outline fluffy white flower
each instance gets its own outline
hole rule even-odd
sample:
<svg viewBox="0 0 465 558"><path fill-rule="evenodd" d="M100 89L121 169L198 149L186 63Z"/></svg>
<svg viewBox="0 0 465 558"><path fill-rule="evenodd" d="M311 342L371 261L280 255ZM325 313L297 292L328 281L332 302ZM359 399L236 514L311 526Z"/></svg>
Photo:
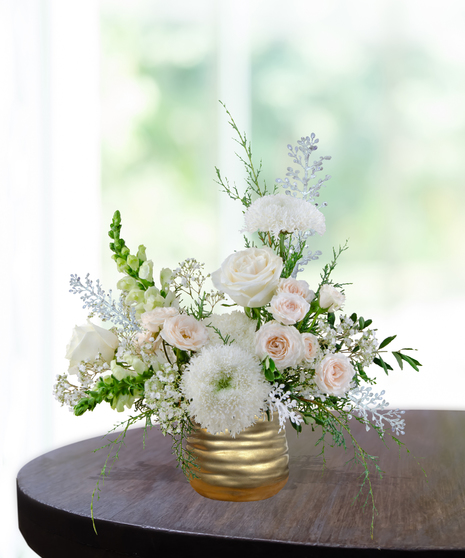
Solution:
<svg viewBox="0 0 465 558"><path fill-rule="evenodd" d="M293 367L300 363L304 357L304 347L301 335L295 327L282 325L275 321L270 321L263 325L256 334L255 343L256 354L262 359L268 355L272 358L278 370L283 370L288 367Z"/></svg>
<svg viewBox="0 0 465 558"><path fill-rule="evenodd" d="M234 341L234 344L250 352L254 352L255 338L255 331L257 322L249 318L242 311L235 311L225 314L213 314L209 317L203 320L203 324L207 326L209 336L209 340L206 346L224 344L213 327L219 330L224 339L229 335L229 342Z"/></svg>
<svg viewBox="0 0 465 558"><path fill-rule="evenodd" d="M278 285L283 266L283 260L267 247L262 248L250 248L236 252L227 257L218 270L211 274L212 281L216 289L229 295L234 302L241 306L254 308L264 306L270 301L275 292Z"/></svg>
<svg viewBox="0 0 465 558"><path fill-rule="evenodd" d="M335 288L328 284L323 284L320 290L319 297L319 301L320 307L324 309L328 309L328 312L334 312L342 307L345 301L345 296L339 291Z"/></svg>
<svg viewBox="0 0 465 558"><path fill-rule="evenodd" d="M302 297L296 294L281 292L272 298L270 305L270 311L275 319L281 323L287 325L293 325L302 320L310 309L309 303Z"/></svg>
<svg viewBox="0 0 465 558"><path fill-rule="evenodd" d="M200 354L192 359L183 374L182 387L183 393L190 402L190 413L201 426L213 434L228 430L233 437L244 429L254 424L260 415L270 388L269 383L265 380L260 363L255 356L236 345L232 344L209 347L204 348Z"/></svg>
<svg viewBox="0 0 465 558"><path fill-rule="evenodd" d="M245 213L244 218L245 227L240 232L247 232L251 233L259 231L264 232L271 232L276 236L281 232L293 233L297 231L302 231L313 230L321 235L325 233L325 217L313 204L304 200L283 194L276 194L261 197L252 203Z"/></svg>

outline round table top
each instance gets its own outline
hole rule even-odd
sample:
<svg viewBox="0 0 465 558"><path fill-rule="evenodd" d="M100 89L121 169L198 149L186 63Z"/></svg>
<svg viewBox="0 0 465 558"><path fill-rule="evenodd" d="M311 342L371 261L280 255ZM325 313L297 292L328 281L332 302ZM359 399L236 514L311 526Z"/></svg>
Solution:
<svg viewBox="0 0 465 558"><path fill-rule="evenodd" d="M374 523L374 537L370 538L371 502L362 513L363 496L352 505L360 486L362 468L345 463L354 456L350 448L325 448L326 468L322 475L323 458L315 444L321 433L308 427L298 436L293 430L287 430L290 453L290 478L284 489L271 499L257 502L240 503L209 500L196 493L188 484L171 453L171 440L154 428L147 433L146 446L143 450L142 429L130 429L119 457L102 488L99 501L93 501L98 535L94 533L90 516L91 495L106 457L106 450L93 451L103 445L102 438L94 438L63 447L38 457L22 468L17 478L19 525L25 540L40 556L50 558L144 557L185 553L189 556L281 557L286 550L294 556L371 556L375 549L399 556L417 551L416 556L443 556L446 551L465 551L465 411L409 411L405 414L407 428L402 440L412 453L400 452L392 442L386 447L372 430L368 432L354 420L351 425L360 445L370 453L379 456L379 463L384 472L382 480L373 473L372 482L377 512Z"/></svg>

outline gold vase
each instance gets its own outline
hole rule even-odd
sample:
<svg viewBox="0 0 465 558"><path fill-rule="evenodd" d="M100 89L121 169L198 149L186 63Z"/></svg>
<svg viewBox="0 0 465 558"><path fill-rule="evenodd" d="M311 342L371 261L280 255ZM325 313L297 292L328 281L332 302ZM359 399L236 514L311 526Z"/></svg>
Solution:
<svg viewBox="0 0 465 558"><path fill-rule="evenodd" d="M194 490L203 496L214 500L237 501L253 501L267 499L278 493L285 485L289 477L288 462L288 447L284 428L280 433L278 415L276 412L272 421L268 421L266 416L241 432L234 439L227 432L214 435L197 425L187 440L187 448L195 457L200 469L193 469L198 478L191 479L190 483Z"/></svg>

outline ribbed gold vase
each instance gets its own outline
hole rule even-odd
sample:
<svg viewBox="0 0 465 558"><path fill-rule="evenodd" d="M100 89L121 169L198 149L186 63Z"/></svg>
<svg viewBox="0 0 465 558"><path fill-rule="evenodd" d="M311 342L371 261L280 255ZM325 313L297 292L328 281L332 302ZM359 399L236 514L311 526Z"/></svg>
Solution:
<svg viewBox="0 0 465 558"><path fill-rule="evenodd" d="M276 412L273 421L268 421L266 417L232 438L228 432L214 435L199 426L193 430L187 441L187 449L193 453L201 470L194 469L198 478L191 479L190 484L199 494L210 499L230 501L254 501L270 498L280 491L286 483L289 475L288 464L288 447L284 428L280 433L278 416Z"/></svg>

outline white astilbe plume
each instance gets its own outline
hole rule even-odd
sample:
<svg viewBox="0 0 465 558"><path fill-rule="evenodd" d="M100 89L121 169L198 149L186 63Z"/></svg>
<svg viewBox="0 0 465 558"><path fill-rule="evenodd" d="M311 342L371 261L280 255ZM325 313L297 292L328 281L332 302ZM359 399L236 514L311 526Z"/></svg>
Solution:
<svg viewBox="0 0 465 558"><path fill-rule="evenodd" d="M228 430L232 437L244 429L255 423L260 416L269 392L269 383L265 380L259 360L255 356L236 345L221 345L204 348L199 355L193 358L187 367L183 375L182 390L185 396L190 402L189 414L204 428L213 434Z"/></svg>
<svg viewBox="0 0 465 558"><path fill-rule="evenodd" d="M295 407L297 406L297 402L290 399L289 393L283 391L285 386L282 384L274 383L271 391L268 396L268 408L271 414L271 419L273 416L273 412L278 412L279 415L280 431L285 427L286 420L288 419L295 424L299 424L303 423L302 417L296 413Z"/></svg>
<svg viewBox="0 0 465 558"><path fill-rule="evenodd" d="M241 232L270 232L276 236L281 232L294 233L298 231L305 231L312 230L323 236L325 229L325 217L313 204L304 200L283 194L276 194L261 197L252 203L245 213L244 218L245 225Z"/></svg>
<svg viewBox="0 0 465 558"><path fill-rule="evenodd" d="M218 330L227 344L231 344L232 342L242 348L248 350L254 346L256 321L247 317L245 313L240 311L234 311L229 314L213 314L209 317L203 320L203 324L206 325L209 335L209 340L206 346L224 344L216 330Z"/></svg>

